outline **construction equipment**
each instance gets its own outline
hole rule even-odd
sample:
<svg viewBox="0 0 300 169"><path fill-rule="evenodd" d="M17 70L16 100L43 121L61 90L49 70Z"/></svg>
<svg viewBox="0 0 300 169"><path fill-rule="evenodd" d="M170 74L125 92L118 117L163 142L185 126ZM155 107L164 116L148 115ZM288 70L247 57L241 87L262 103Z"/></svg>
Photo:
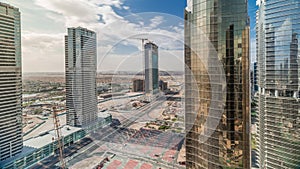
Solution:
<svg viewBox="0 0 300 169"><path fill-rule="evenodd" d="M54 128L56 136L57 143L59 151L59 157L60 167L63 169L67 168L66 167L66 164L64 160L63 153L63 149L64 149L62 141L62 137L59 119L57 115L57 110L55 105L53 108L53 118Z"/></svg>
<svg viewBox="0 0 300 169"><path fill-rule="evenodd" d="M141 40L142 44L141 49L141 54L143 59L142 60L143 70L142 75L143 73L143 76L145 75L145 61L144 54L145 48L144 47L145 43L144 45L145 41L149 41L150 42L148 38L130 38L133 39ZM145 77L142 77L144 78L145 78Z"/></svg>
<svg viewBox="0 0 300 169"><path fill-rule="evenodd" d="M142 46L141 50L143 51L144 47L144 43L145 41L149 41L148 38L132 38L130 39L135 39L143 41L142 42Z"/></svg>

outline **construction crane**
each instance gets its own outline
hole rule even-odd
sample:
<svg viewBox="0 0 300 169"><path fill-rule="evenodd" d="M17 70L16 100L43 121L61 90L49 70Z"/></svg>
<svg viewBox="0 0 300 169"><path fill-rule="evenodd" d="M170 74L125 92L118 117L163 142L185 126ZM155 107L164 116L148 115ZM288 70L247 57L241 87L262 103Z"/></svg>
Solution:
<svg viewBox="0 0 300 169"><path fill-rule="evenodd" d="M61 131L60 124L57 114L57 109L55 105L53 108L53 120L55 133L59 151L59 157L60 167L63 169L67 168L66 167L66 166L63 155L63 150L64 148L62 143L62 139L61 135L62 137Z"/></svg>
<svg viewBox="0 0 300 169"><path fill-rule="evenodd" d="M130 38L133 39L141 40L142 44L141 49L142 60L143 76L145 75L145 61L144 63L145 59L142 57L144 56L143 53L144 49L144 45L145 41L149 41L149 39L147 38Z"/></svg>
<svg viewBox="0 0 300 169"><path fill-rule="evenodd" d="M142 58L142 64L143 68L142 66L143 71L141 72L143 72L142 75L143 78L146 82L145 78L146 70L146 61L144 57L143 59L144 55L144 52L142 51L145 51L144 42L146 41L151 42L153 41L151 41L147 38L130 38L133 39L141 40L142 44L141 52Z"/></svg>
<svg viewBox="0 0 300 169"><path fill-rule="evenodd" d="M141 47L142 52L144 48L144 43L145 41L149 41L148 38L130 38L133 39L141 40L142 44L142 47L141 45L142 49Z"/></svg>

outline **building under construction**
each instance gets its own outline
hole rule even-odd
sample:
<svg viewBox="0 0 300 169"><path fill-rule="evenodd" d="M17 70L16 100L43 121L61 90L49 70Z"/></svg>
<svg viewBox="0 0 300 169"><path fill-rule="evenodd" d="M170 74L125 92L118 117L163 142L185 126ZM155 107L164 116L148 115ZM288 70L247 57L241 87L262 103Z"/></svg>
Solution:
<svg viewBox="0 0 300 169"><path fill-rule="evenodd" d="M132 91L135 92L144 92L145 90L145 84L144 83L145 81L141 79L134 79L133 82L133 87Z"/></svg>

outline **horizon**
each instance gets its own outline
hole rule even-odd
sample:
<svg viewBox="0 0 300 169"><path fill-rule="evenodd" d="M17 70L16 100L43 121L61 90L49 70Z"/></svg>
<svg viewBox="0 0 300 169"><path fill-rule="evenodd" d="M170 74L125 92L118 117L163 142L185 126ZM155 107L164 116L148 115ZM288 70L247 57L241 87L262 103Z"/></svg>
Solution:
<svg viewBox="0 0 300 169"><path fill-rule="evenodd" d="M98 37L97 40L98 47L97 52L97 65L98 71L112 71L120 68L125 71L136 71L142 69L141 64L131 64L131 62L142 63L140 56L138 58L141 49L139 40L133 40L136 37L147 37L159 45L159 66L165 70L180 71L184 69L183 52L183 22L184 10L186 6L186 1L178 0L167 0L161 1L155 0L151 1L143 0L136 2L132 0L96 1L71 1L79 6L75 8L71 7L68 0L64 1L54 0L50 1L32 0L21 2L17 0L4 0L3 2L8 3L18 8L21 13L22 52L23 72L63 72L65 67L64 42L64 37L67 33L67 28L74 27L81 27L89 29L96 32ZM255 60L255 30L255 20L255 12L257 8L255 2L249 0L248 12L250 19L251 41L251 61ZM82 16L76 10L86 13ZM119 25L123 25L123 30L118 29ZM86 6L92 7L88 10ZM155 4L160 3L159 7ZM128 38L129 35L134 38Z"/></svg>

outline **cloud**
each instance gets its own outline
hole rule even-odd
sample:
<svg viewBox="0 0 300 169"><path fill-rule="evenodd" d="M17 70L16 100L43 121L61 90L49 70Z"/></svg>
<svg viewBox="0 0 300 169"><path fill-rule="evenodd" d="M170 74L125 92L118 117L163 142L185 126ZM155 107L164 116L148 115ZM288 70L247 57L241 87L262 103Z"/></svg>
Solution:
<svg viewBox="0 0 300 169"><path fill-rule="evenodd" d="M256 0L256 5L259 6L260 6L262 2L265 2L265 0Z"/></svg>
<svg viewBox="0 0 300 169"><path fill-rule="evenodd" d="M122 0L100 0L102 1L96 0L88 0L89 3L93 3L99 5L105 5L112 6L116 7L120 9L122 8L123 2Z"/></svg>
<svg viewBox="0 0 300 169"><path fill-rule="evenodd" d="M81 26L97 31L98 33L105 24L99 22L100 16L101 15L106 24L114 22L122 17L116 14L112 7L121 8L122 4L122 0L103 0L99 1L93 0L30 0L20 2L16 0L12 1L5 1L19 8L21 12L22 44L23 72L43 72L52 71L50 72L64 71L64 36L66 33L68 27L74 27ZM107 45L103 47L97 47L103 49L111 48L111 46Z"/></svg>
<svg viewBox="0 0 300 169"><path fill-rule="evenodd" d="M23 70L26 72L64 71L64 43L63 39L68 27L85 27L98 33L98 60L100 64L103 64L110 69L119 64L122 59L132 53L141 51L141 41L133 38L146 37L158 44L161 50L166 50L170 52L173 50L182 50L183 30L183 23L182 19L171 15L156 13L148 13L134 14L129 11L130 7L125 5L123 0L37 0L28 0L21 3L17 0L13 0L11 4L20 8L22 19L22 37L23 63ZM120 11L125 12L129 15L124 14L120 15ZM133 69L135 65L129 67ZM164 54L160 57L166 57Z"/></svg>
<svg viewBox="0 0 300 169"><path fill-rule="evenodd" d="M23 63L23 70L26 69L25 71L28 72L34 72L38 71L37 68L43 71L40 72L55 72L64 70L64 58L60 56L64 56L64 48L62 47L62 43L64 43L64 38L63 34L50 34L28 33L24 33L23 36L22 40L22 44L26 44L23 48L22 53L23 59L22 57Z"/></svg>
<svg viewBox="0 0 300 169"><path fill-rule="evenodd" d="M98 72L99 70L120 71L132 71L137 73L143 70L143 52L139 51L141 52L135 52L130 54L125 57L120 57L119 55L115 55L113 54L108 57L103 58L102 63L107 63L113 60L115 61L110 64L102 64L98 65ZM184 71L184 67L183 50L174 50L168 51L170 50L159 49L159 68L160 70L169 71Z"/></svg>
<svg viewBox="0 0 300 169"><path fill-rule="evenodd" d="M61 16L66 27L76 27L79 25L86 27L90 29L96 29L104 23L108 24L122 18L113 11L112 6L120 8L122 3L118 0L106 0L102 1L86 0L63 0L65 1L57 0L36 0L35 3L37 5L44 8L46 10ZM101 16L103 23L99 22ZM50 17L50 19L56 19L51 17Z"/></svg>
<svg viewBox="0 0 300 169"><path fill-rule="evenodd" d="M164 19L162 16L156 16L149 21L151 21L150 28L155 28L162 23L163 23Z"/></svg>
<svg viewBox="0 0 300 169"><path fill-rule="evenodd" d="M154 13L143 13L145 14L134 15L125 17L121 20L119 20L114 23L107 25L108 26L103 28L106 30L102 32L100 31L101 36L100 42L104 47L106 43L112 45L113 49L117 49L115 51L121 51L117 48L125 49L123 46L134 46L137 50L132 52L142 51L141 38L146 38L158 45L160 50L169 50L167 51L176 50L183 50L183 34L184 30L178 23L183 20L180 18L174 18L174 16L162 14ZM152 18L150 21L155 18L161 21L164 17L166 21L171 20L176 20L176 26L169 26L170 24L174 24L174 22L166 24L169 25L164 27L158 27L154 28L147 26L145 28L144 24L139 24L142 23L149 22L148 18ZM116 57L112 51L108 50L104 51L100 51L100 56L111 58L110 56L113 55ZM128 56L128 52L124 52L124 54L119 54L120 58ZM101 61L99 64L103 64ZM149 16L153 15L153 17ZM161 56L164 57L164 55ZM183 57L183 55L180 56Z"/></svg>

